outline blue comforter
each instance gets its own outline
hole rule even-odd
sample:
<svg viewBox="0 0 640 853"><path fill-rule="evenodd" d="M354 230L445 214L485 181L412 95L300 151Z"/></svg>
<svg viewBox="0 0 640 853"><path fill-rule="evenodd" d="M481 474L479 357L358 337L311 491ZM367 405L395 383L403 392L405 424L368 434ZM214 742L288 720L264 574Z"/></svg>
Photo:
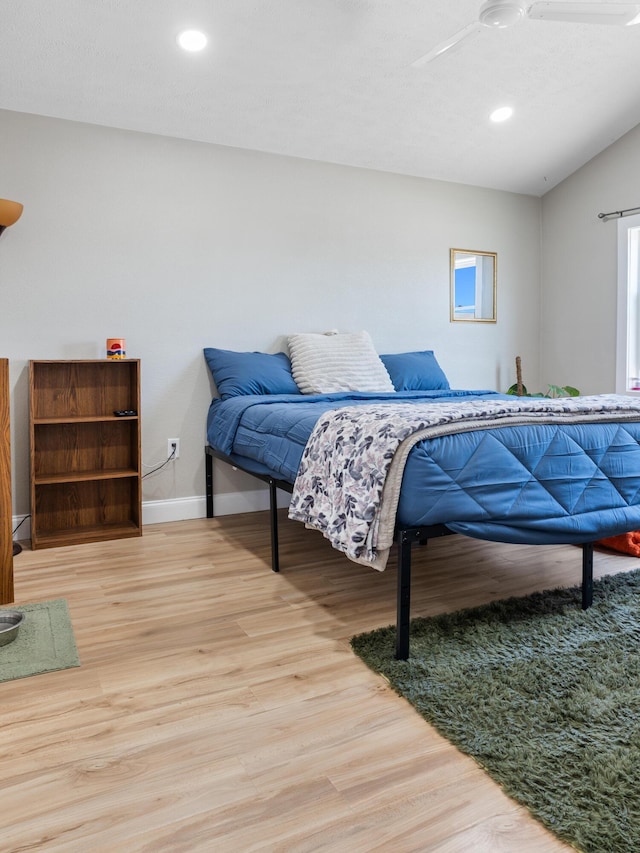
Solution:
<svg viewBox="0 0 640 853"><path fill-rule="evenodd" d="M406 527L444 524L453 531L482 539L529 544L582 543L640 528L640 422L507 426L448 435L420 442L410 453L405 470L396 523ZM210 446L237 460L240 465L293 483L306 442L319 416L332 408L389 400L450 400L500 398L494 391L445 391L380 394L346 393L312 396L240 396L211 402L206 433Z"/></svg>

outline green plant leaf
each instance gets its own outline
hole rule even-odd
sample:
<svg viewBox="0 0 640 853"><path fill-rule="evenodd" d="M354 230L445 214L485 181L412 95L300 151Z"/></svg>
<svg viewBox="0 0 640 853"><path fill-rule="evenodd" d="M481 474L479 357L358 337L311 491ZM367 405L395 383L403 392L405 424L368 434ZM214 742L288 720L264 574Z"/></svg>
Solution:
<svg viewBox="0 0 640 853"><path fill-rule="evenodd" d="M518 396L518 388L517 383L511 386L506 392L509 395L513 395ZM522 396L528 396L528 392L525 386L523 384L522 389Z"/></svg>
<svg viewBox="0 0 640 853"><path fill-rule="evenodd" d="M551 398L556 398L562 396L563 389L559 386L550 384L546 393L545 396Z"/></svg>
<svg viewBox="0 0 640 853"><path fill-rule="evenodd" d="M543 395L549 398L555 398L579 396L580 392L575 388L571 386L565 386L549 385L547 393Z"/></svg>
<svg viewBox="0 0 640 853"><path fill-rule="evenodd" d="M549 384L547 392L542 392L530 393L524 385L522 387L522 396L541 398L550 398L552 399L564 397L575 397L580 395L580 391L572 386L561 386ZM511 395L518 396L518 387L516 382L507 389L506 394Z"/></svg>

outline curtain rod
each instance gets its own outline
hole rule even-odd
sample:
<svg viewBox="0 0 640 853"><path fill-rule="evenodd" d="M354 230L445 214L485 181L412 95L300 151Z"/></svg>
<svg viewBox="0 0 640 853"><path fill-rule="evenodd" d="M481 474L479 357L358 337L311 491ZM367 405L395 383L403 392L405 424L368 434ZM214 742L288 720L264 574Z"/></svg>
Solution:
<svg viewBox="0 0 640 853"><path fill-rule="evenodd" d="M615 211L606 213L599 213L598 218L602 220L607 220L607 219L616 217L617 218L623 217L634 213L640 211L640 207L631 208L619 211Z"/></svg>

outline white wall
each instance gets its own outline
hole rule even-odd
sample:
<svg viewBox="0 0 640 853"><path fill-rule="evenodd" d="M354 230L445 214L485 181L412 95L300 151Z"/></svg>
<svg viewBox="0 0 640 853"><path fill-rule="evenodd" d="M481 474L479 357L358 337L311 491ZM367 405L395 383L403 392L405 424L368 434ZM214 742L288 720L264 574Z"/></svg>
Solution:
<svg viewBox="0 0 640 853"><path fill-rule="evenodd" d="M169 501L166 517L203 511L205 420L212 390L201 350L204 346L275 351L285 346L288 332L368 329L380 353L433 347L453 386L504 389L514 381L514 357L521 354L528 383L538 384L539 340L539 199L500 192L0 111L0 195L24 203L22 219L0 238L0 355L11 359L14 503L15 514L28 513L28 408L27 365L28 359L104 357L106 337L125 336L129 356L142 359L143 462L150 466L164 459L168 437L181 437L181 459L144 482L147 520L155 502ZM448 303L450 247L498 252L498 324L450 324ZM255 481L222 467L216 490L226 494L255 489Z"/></svg>
<svg viewBox="0 0 640 853"><path fill-rule="evenodd" d="M544 383L575 385L584 393L610 393L615 391L617 265L617 227L615 218L606 222L598 219L598 213L637 207L640 203L640 125L628 133L542 198L541 377Z"/></svg>

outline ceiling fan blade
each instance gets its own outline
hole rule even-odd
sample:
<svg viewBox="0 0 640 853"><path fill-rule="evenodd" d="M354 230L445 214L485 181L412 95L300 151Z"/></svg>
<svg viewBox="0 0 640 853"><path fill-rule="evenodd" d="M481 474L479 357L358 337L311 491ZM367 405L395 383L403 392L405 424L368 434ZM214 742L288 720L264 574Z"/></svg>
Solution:
<svg viewBox="0 0 640 853"><path fill-rule="evenodd" d="M464 41L478 33L481 29L483 25L476 21L454 34L449 38L441 42L432 49L411 63L411 67L419 68L459 46Z"/></svg>
<svg viewBox="0 0 640 853"><path fill-rule="evenodd" d="M598 2L541 2L533 2L527 11L528 17L537 20L626 26L640 23L640 4L623 3L613 4Z"/></svg>

